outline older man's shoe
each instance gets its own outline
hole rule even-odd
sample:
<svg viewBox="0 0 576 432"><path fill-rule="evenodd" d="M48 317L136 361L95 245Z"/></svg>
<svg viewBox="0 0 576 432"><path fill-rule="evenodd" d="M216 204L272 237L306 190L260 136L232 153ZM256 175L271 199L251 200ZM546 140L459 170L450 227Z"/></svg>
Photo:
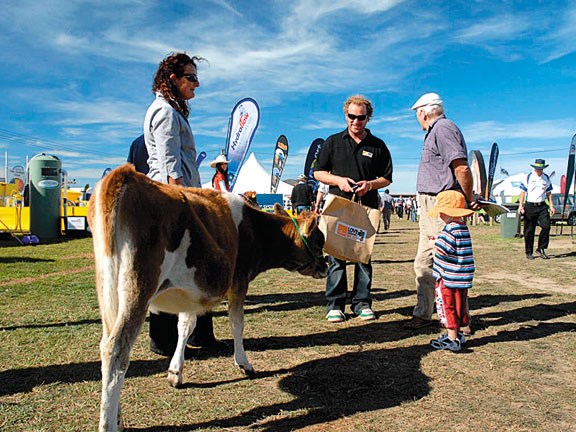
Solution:
<svg viewBox="0 0 576 432"><path fill-rule="evenodd" d="M411 319L403 323L402 326L405 329L411 330L415 330L423 328L429 326L433 324L433 320L427 320L419 317L413 316Z"/></svg>
<svg viewBox="0 0 576 432"><path fill-rule="evenodd" d="M531 254L526 254L526 258L530 260L534 260L536 258Z"/></svg>
<svg viewBox="0 0 576 432"><path fill-rule="evenodd" d="M540 258L546 259L550 259L550 258L546 253L544 249L539 249L537 250L538 254L542 257Z"/></svg>

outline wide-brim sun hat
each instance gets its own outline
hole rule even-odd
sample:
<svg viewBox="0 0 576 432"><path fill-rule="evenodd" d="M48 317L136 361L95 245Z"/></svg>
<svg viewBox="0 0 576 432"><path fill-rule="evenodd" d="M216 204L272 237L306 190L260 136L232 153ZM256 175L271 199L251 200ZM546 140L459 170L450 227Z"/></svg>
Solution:
<svg viewBox="0 0 576 432"><path fill-rule="evenodd" d="M432 218L437 218L440 213L442 213L452 217L463 217L472 215L474 211L466 208L466 199L462 193L454 190L440 192L437 196L436 204L434 208L427 213Z"/></svg>
<svg viewBox="0 0 576 432"><path fill-rule="evenodd" d="M532 167L536 169L544 169L548 167L549 165L545 163L545 160L541 159L536 159L533 165L532 163L531 166Z"/></svg>
<svg viewBox="0 0 576 432"><path fill-rule="evenodd" d="M443 101L437 93L426 93L419 98L414 104L411 108L413 110L417 110L425 106L438 105L442 105Z"/></svg>
<svg viewBox="0 0 576 432"><path fill-rule="evenodd" d="M224 163L229 164L230 162L231 161L227 160L225 155L221 154L218 157L210 163L210 167L212 168L216 168L216 165L220 163Z"/></svg>

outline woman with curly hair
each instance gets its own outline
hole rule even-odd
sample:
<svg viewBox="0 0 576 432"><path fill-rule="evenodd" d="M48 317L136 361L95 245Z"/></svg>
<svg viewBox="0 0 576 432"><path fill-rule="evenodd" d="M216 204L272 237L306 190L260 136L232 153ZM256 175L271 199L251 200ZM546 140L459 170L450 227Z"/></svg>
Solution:
<svg viewBox="0 0 576 432"><path fill-rule="evenodd" d="M146 113L144 124L144 132L146 145L149 155L148 164L150 168L148 176L163 183L176 184L192 187L201 187L200 177L196 163L196 152L194 136L188 120L189 112L188 101L194 97L196 88L200 86L197 75L196 62L204 60L199 57L191 57L184 53L172 53L161 62L155 75L152 89L156 96Z"/></svg>
<svg viewBox="0 0 576 432"><path fill-rule="evenodd" d="M189 112L188 101L195 96L195 91L200 85L197 74L196 63L205 60L199 57L191 57L184 53L172 53L161 62L155 75L152 89L156 96L146 113L144 124L145 144L149 154L148 161L149 168L148 177L163 183L194 187L202 187L196 159L196 150L194 137L188 120ZM150 348L153 352L170 357L175 351L177 340L177 316L164 313L156 314L150 313ZM196 327L188 343L197 346L210 347L217 343L213 335L212 314L198 317Z"/></svg>

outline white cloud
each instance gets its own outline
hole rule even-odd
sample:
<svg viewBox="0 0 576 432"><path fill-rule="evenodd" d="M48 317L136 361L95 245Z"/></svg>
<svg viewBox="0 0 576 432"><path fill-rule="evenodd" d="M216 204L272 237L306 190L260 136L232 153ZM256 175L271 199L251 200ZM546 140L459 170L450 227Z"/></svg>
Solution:
<svg viewBox="0 0 576 432"><path fill-rule="evenodd" d="M363 15L377 13L386 11L403 2L406 0L357 0L353 1L345 0L301 0L295 5L293 20L302 23L307 23L316 22L328 16L336 14L338 12L349 15L354 14Z"/></svg>
<svg viewBox="0 0 576 432"><path fill-rule="evenodd" d="M473 123L462 127L463 133L467 142L471 143L480 142L491 142L506 139L526 139L545 140L563 138L571 139L570 138L574 132L574 119L560 119L558 120L545 120L529 122L505 123L494 121L485 121Z"/></svg>
<svg viewBox="0 0 576 432"><path fill-rule="evenodd" d="M542 37L542 40L546 49L545 53L547 54L542 62L546 63L559 59L575 52L576 50L576 5L572 4L570 9L564 12L560 18L554 22L554 25L547 34Z"/></svg>
<svg viewBox="0 0 576 432"><path fill-rule="evenodd" d="M142 106L132 102L127 102L106 98L97 100L83 100L69 101L59 100L48 102L48 107L64 116L59 120L55 122L59 125L79 127L83 125L106 124L141 124L143 116L143 110Z"/></svg>
<svg viewBox="0 0 576 432"><path fill-rule="evenodd" d="M210 1L219 6L220 6L226 10L226 11L231 12L236 15L241 17L243 13L241 13L226 1L224 0L210 0Z"/></svg>
<svg viewBox="0 0 576 432"><path fill-rule="evenodd" d="M487 43L491 43L495 42L501 45L503 41L513 40L526 35L533 25L530 19L526 16L512 15L505 14L492 17L463 28L456 34L456 39L462 42L481 45Z"/></svg>

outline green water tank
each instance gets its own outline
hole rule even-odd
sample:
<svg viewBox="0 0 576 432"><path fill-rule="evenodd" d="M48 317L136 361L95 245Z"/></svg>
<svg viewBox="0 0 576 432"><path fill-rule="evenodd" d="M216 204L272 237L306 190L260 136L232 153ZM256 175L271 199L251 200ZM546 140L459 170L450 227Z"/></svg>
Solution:
<svg viewBox="0 0 576 432"><path fill-rule="evenodd" d="M42 153L35 156L29 161L30 203L30 232L42 239L51 239L58 238L61 233L61 224L60 220L61 208L62 170L62 165L61 161L58 157Z"/></svg>

